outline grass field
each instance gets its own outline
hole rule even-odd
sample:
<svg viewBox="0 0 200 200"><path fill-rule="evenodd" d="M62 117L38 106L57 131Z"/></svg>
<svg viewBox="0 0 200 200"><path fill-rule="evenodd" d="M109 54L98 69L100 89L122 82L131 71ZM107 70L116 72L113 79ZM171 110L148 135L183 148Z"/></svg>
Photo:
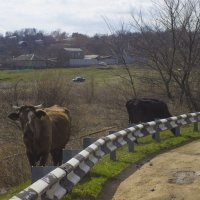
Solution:
<svg viewBox="0 0 200 200"><path fill-rule="evenodd" d="M46 69L30 70L32 69L26 70L14 70L10 71L4 70L6 71L1 71L0 76L0 80L8 80L8 81L12 80L23 79L29 81L29 80L33 80L47 73L51 74L55 73L59 73L65 76L70 79L71 78L74 76L78 75L82 75L88 77L94 76L100 78L107 78L112 76L112 73L111 75L110 70L100 70L94 67L83 67L81 68L70 68L62 69L64 68L52 69Z"/></svg>
<svg viewBox="0 0 200 200"><path fill-rule="evenodd" d="M165 150L176 147L180 145L186 144L186 143L200 138L200 132L193 132L193 126L188 125L181 129L181 136L177 137L173 137L170 131L165 131L161 133L161 141L162 142L158 143L152 140L151 135L144 138L139 138L139 145L137 145L133 153L129 153L127 150L127 145L117 150L117 161L110 161L109 156L106 156L102 159L93 167L92 171L88 174L74 187L72 191L63 198L63 200L93 200L98 199L98 196L106 182L120 173L124 169L130 165L136 162L153 154L157 154ZM4 200L9 198L29 185L31 181L28 181L15 188L14 188L4 195L0 195L0 200Z"/></svg>
<svg viewBox="0 0 200 200"><path fill-rule="evenodd" d="M39 78L46 74L52 74L52 75L56 73L61 74L67 78L65 79L71 80L74 76L78 75L82 75L89 79L93 77L99 81L112 79L121 78L118 76L122 76L127 77L127 73L123 66L114 66L111 68L105 69L101 69L94 67L96 66L90 66L92 67L71 68L65 68L43 69L33 70L35 69L23 70L4 70L0 72L0 81L8 81L6 82L15 81L21 79L25 81L31 81ZM143 68L136 65L132 65L134 66L130 66L131 72L132 72L134 76L144 76L145 73L146 75L147 69ZM150 70L148 70L148 75L150 75ZM155 72L151 72L151 74L155 74Z"/></svg>

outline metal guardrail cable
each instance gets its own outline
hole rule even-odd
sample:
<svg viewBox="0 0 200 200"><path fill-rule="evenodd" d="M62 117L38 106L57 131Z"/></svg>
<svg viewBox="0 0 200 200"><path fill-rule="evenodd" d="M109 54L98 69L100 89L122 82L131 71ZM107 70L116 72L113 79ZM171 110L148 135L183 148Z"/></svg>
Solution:
<svg viewBox="0 0 200 200"><path fill-rule="evenodd" d="M31 185L27 188L10 199L14 200L18 200L51 199L60 199L67 193L80 181L82 177L90 171L93 165L100 159L105 155L114 151L118 148L130 142L134 142L138 137L143 137L154 133L181 126L183 125L200 121L200 112L195 113L184 114L179 116L172 117L165 119L161 119L154 121L141 124L135 125L123 130L116 132L105 137L99 139L76 155L68 161L51 172Z"/></svg>
<svg viewBox="0 0 200 200"><path fill-rule="evenodd" d="M88 135L84 135L77 139L80 139L81 139L81 138L89 136L94 135L98 133L102 132L113 129L114 128L116 128L116 126L111 126L113 127L109 127L102 129L101 130L90 133ZM78 138L74 138L76 139Z"/></svg>

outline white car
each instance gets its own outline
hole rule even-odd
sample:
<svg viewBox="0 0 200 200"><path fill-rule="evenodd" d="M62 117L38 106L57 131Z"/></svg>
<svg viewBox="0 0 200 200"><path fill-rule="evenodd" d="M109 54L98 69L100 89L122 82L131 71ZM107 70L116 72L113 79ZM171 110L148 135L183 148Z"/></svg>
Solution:
<svg viewBox="0 0 200 200"><path fill-rule="evenodd" d="M105 62L99 62L98 65L105 66L107 66L107 63Z"/></svg>
<svg viewBox="0 0 200 200"><path fill-rule="evenodd" d="M73 82L84 82L86 79L84 77L80 76L77 76L71 80L73 80Z"/></svg>

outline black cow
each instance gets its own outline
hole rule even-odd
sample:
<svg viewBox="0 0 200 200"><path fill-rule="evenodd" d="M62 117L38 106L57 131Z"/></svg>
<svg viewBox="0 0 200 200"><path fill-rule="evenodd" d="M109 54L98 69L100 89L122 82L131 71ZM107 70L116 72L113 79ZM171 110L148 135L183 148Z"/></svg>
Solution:
<svg viewBox="0 0 200 200"><path fill-rule="evenodd" d="M142 98L140 99L132 99L127 101L126 106L129 117L129 123L133 123L136 124L144 122L155 121L153 120L167 118L172 116L169 111L166 103L162 101L156 99L146 98ZM176 130L175 128L171 129L171 130L174 135L176 135Z"/></svg>

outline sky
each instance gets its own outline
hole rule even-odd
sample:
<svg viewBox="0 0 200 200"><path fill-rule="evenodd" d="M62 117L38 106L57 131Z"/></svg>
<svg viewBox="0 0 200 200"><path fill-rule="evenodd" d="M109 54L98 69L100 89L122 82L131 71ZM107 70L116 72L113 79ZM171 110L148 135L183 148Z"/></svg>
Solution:
<svg viewBox="0 0 200 200"><path fill-rule="evenodd" d="M19 30L25 28L35 28L49 33L49 32L60 29L60 30L70 34L74 32L78 32L84 34L90 35L99 34L109 34L109 29L106 24L105 19L110 23L114 23L116 27L120 26L121 21L128 23L131 19L131 12L137 13L140 10L146 11L151 8L152 4L151 0L0 0L0 32L3 33L10 31Z"/></svg>

